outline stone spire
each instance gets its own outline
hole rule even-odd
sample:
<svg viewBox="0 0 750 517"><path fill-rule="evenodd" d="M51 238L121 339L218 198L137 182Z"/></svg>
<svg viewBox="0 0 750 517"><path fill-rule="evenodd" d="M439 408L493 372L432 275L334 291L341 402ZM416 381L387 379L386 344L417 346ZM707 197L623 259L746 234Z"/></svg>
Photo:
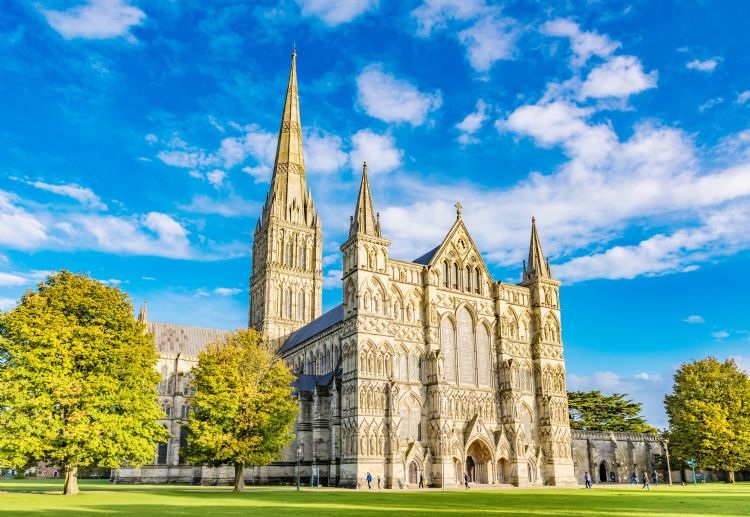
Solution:
<svg viewBox="0 0 750 517"><path fill-rule="evenodd" d="M349 237L352 237L358 233L369 235L377 237L381 237L379 214L376 217L372 200L367 173L367 165L364 161L362 178L355 210L355 214L351 221L350 226Z"/></svg>
<svg viewBox="0 0 750 517"><path fill-rule="evenodd" d="M263 210L263 219L270 215L274 215L282 220L312 225L314 218L314 207L306 185L302 136L296 68L296 48L292 53L292 60L279 132L277 147L269 197Z"/></svg>
<svg viewBox="0 0 750 517"><path fill-rule="evenodd" d="M139 323L146 325L148 320L147 315L147 303L149 303L145 301L140 309L137 319Z"/></svg>
<svg viewBox="0 0 750 517"><path fill-rule="evenodd" d="M525 281L537 278L552 278L549 262L545 260L535 222L535 218L532 216L532 226L528 262L524 263L523 280Z"/></svg>

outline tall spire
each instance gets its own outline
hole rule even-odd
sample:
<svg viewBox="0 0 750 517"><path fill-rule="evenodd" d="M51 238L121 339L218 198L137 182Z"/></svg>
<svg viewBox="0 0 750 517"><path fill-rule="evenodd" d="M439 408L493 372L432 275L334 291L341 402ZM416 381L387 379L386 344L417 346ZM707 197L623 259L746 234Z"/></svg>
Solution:
<svg viewBox="0 0 750 517"><path fill-rule="evenodd" d="M140 309L137 319L139 323L146 325L148 320L147 315L147 301L145 301Z"/></svg>
<svg viewBox="0 0 750 517"><path fill-rule="evenodd" d="M306 187L301 122L300 116L296 64L296 48L292 51L290 71L280 126L269 199L266 205L266 210L273 209L274 215L283 219L311 224L313 217L311 204L308 200L308 193Z"/></svg>
<svg viewBox="0 0 750 517"><path fill-rule="evenodd" d="M534 217L532 217L532 226L528 261L524 264L523 281L539 278L552 278L549 262L545 260L541 245L540 239L538 234Z"/></svg>
<svg viewBox="0 0 750 517"><path fill-rule="evenodd" d="M355 234L360 233L377 237L381 237L379 215L376 217L372 200L367 173L367 165L364 161L362 178L355 210L355 214L351 221L349 235L352 238Z"/></svg>

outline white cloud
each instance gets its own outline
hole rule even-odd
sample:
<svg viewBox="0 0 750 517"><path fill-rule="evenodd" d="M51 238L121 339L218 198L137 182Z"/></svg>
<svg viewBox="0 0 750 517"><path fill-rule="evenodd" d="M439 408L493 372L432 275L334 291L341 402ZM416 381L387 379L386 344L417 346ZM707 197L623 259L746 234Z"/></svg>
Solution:
<svg viewBox="0 0 750 517"><path fill-rule="evenodd" d="M209 167L214 167L220 163L217 157L198 147L188 145L178 135L174 135L167 141L167 150L161 150L157 153L156 157L167 165L181 168L194 169L199 169Z"/></svg>
<svg viewBox="0 0 750 517"><path fill-rule="evenodd" d="M8 298L0 298L0 311L7 311L13 308L18 303L18 299Z"/></svg>
<svg viewBox="0 0 750 517"><path fill-rule="evenodd" d="M239 137L229 137L222 140L220 148L217 154L222 159L225 166L229 168L245 161L248 157L252 157L258 164L257 166L267 169L269 177L274 160L278 135L263 130L254 123L244 128L245 134Z"/></svg>
<svg viewBox="0 0 750 517"><path fill-rule="evenodd" d="M85 205L87 205L94 209L107 210L107 207L91 189L74 184L67 184L55 185L39 181L33 182L26 182L30 185L38 189L46 191L74 199Z"/></svg>
<svg viewBox="0 0 750 517"><path fill-rule="evenodd" d="M220 287L214 289L213 292L218 295L223 296L233 296L243 291L239 288L230 288Z"/></svg>
<svg viewBox="0 0 750 517"><path fill-rule="evenodd" d="M16 274L12 273L0 272L0 287L15 286L25 285L28 281L26 277Z"/></svg>
<svg viewBox="0 0 750 517"><path fill-rule="evenodd" d="M581 88L580 95L581 99L591 98L626 97L656 87L658 75L656 71L644 73L642 65L635 56L615 56L605 63L593 69L589 74Z"/></svg>
<svg viewBox="0 0 750 517"><path fill-rule="evenodd" d="M713 332L711 334L715 339L719 339L720 340L729 337L730 333L724 330Z"/></svg>
<svg viewBox="0 0 750 517"><path fill-rule="evenodd" d="M451 33L455 34L460 44L464 47L470 64L477 72L487 72L497 60L511 59L519 32L519 29L514 19L500 16L500 10L497 6L487 5L484 0L424 0L422 4L412 11L412 17L417 21L417 35L428 38L435 30L451 29ZM453 26L457 24L465 28L456 31ZM472 22L467 28L467 22Z"/></svg>
<svg viewBox="0 0 750 517"><path fill-rule="evenodd" d="M342 270L336 269L329 269L323 278L323 289L330 289L341 288L342 282L341 278L343 273Z"/></svg>
<svg viewBox="0 0 750 517"><path fill-rule="evenodd" d="M91 39L108 39L122 36L132 42L136 41L130 32L131 27L140 25L146 17L145 13L125 0L90 0L82 5L75 6L63 11L40 9L50 25L66 39L80 38Z"/></svg>
<svg viewBox="0 0 750 517"><path fill-rule="evenodd" d="M147 281L153 281L157 279L154 277L146 276L142 276L141 279Z"/></svg>
<svg viewBox="0 0 750 517"><path fill-rule="evenodd" d="M389 134L377 134L368 129L364 129L359 131L352 136L352 149L350 153L350 160L353 171L357 172L361 170L362 163L366 161L368 165L368 171L375 174L388 172L400 166L403 152L397 148L395 139Z"/></svg>
<svg viewBox="0 0 750 517"><path fill-rule="evenodd" d="M571 58L571 64L575 67L583 66L592 56L597 56L603 58L607 58L622 45L619 42L610 40L606 35L602 35L595 32L587 32L580 29L579 25L571 20L558 18L545 23L540 27L541 32L549 36L569 38L572 51L574 55Z"/></svg>
<svg viewBox="0 0 750 517"><path fill-rule="evenodd" d="M715 57L710 59L702 60L696 59L689 62L686 65L687 68L693 70L709 73L713 72L719 64L720 58Z"/></svg>
<svg viewBox="0 0 750 517"><path fill-rule="evenodd" d="M222 187L227 176L226 172L220 169L215 169L206 173L206 178L209 183L216 188Z"/></svg>
<svg viewBox="0 0 750 517"><path fill-rule="evenodd" d="M750 101L750 90L746 90L738 94L736 101L737 104L744 105Z"/></svg>
<svg viewBox="0 0 750 517"><path fill-rule="evenodd" d="M459 143L466 145L479 142L473 135L480 130L489 117L489 107L482 99L478 99L476 106L476 111L469 114L459 123L455 126L461 133L458 138Z"/></svg>
<svg viewBox="0 0 750 517"><path fill-rule="evenodd" d="M748 374L750 374L750 357L736 355L729 358L733 359L739 368L744 371ZM1 304L0 307L1 309Z"/></svg>
<svg viewBox="0 0 750 517"><path fill-rule="evenodd" d="M12 249L32 249L36 248L48 240L48 230L45 224L18 204L19 200L15 194L0 190L0 243Z"/></svg>
<svg viewBox="0 0 750 517"><path fill-rule="evenodd" d="M690 324L700 324L705 323L705 322L704 318L699 315L691 315L683 319L683 321Z"/></svg>
<svg viewBox="0 0 750 517"><path fill-rule="evenodd" d="M340 24L349 22L370 10L378 6L380 0L296 0L297 4L301 7L302 16L312 16L320 18L325 24L332 27Z"/></svg>
<svg viewBox="0 0 750 517"><path fill-rule="evenodd" d="M307 135L304 145L305 151L305 166L308 171L326 174L336 172L346 165L348 161L348 155L344 152L342 139L337 135L330 134L320 131L313 131Z"/></svg>
<svg viewBox="0 0 750 517"><path fill-rule="evenodd" d="M468 59L473 69L479 72L486 72L490 70L495 62L499 60L506 60L512 58L516 40L518 36L518 29L512 19L488 16L480 18L474 25L458 33L459 42L465 47Z"/></svg>
<svg viewBox="0 0 750 517"><path fill-rule="evenodd" d="M222 199L216 199L206 195L197 195L193 197L189 205L179 205L178 209L193 213L220 215L226 217L235 217L253 215L258 213L260 208L257 202L248 201L234 194Z"/></svg>
<svg viewBox="0 0 750 517"><path fill-rule="evenodd" d="M719 104L723 103L724 101L725 100L721 97L718 97L710 99L698 107L698 110L702 113L714 107Z"/></svg>
<svg viewBox="0 0 750 517"><path fill-rule="evenodd" d="M391 74L384 71L381 65L377 64L367 66L361 71L356 80L358 89L358 104L371 116L387 122L407 122L414 126L423 125L429 113L439 108L442 103L442 98L439 90L431 93L423 93L408 81L397 78Z"/></svg>
<svg viewBox="0 0 750 517"><path fill-rule="evenodd" d="M424 37L430 35L433 30L438 29L444 29L449 21L458 20L470 20L480 15L489 13L493 10L482 0L424 0L422 4L413 10L411 14L416 19L418 27L418 34Z"/></svg>
<svg viewBox="0 0 750 517"><path fill-rule="evenodd" d="M138 218L124 218L112 216L91 216L87 215L79 216L76 221L80 227L85 233L80 235L81 239L93 238L93 242L79 242L79 247L99 249L106 252L127 254L160 256L171 258L188 258L193 255L191 247L187 237L187 230L179 223L166 214L156 212L152 212Z"/></svg>
<svg viewBox="0 0 750 517"><path fill-rule="evenodd" d="M122 284L122 280L116 279L100 279L99 282L105 285L112 286L118 286Z"/></svg>

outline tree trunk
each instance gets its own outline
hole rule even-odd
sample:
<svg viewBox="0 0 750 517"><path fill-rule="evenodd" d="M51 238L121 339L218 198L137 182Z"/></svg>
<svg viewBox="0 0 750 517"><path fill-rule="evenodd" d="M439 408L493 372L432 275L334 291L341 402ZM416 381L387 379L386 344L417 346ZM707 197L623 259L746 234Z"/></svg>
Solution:
<svg viewBox="0 0 750 517"><path fill-rule="evenodd" d="M730 483L735 483L735 472L733 471L727 471L727 482Z"/></svg>
<svg viewBox="0 0 750 517"><path fill-rule="evenodd" d="M245 485L244 476L244 463L235 463L234 468L235 466L235 475L234 492L239 493L244 492Z"/></svg>
<svg viewBox="0 0 750 517"><path fill-rule="evenodd" d="M79 495L78 478L78 467L74 466L66 465L64 468L64 495Z"/></svg>

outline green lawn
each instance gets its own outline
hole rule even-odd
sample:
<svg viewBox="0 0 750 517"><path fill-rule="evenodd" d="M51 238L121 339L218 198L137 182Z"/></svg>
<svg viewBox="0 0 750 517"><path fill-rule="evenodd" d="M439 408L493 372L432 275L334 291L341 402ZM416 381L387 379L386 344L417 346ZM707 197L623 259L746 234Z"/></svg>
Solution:
<svg viewBox="0 0 750 517"><path fill-rule="evenodd" d="M429 490L420 492L331 490L308 489L299 493L289 488L263 488L249 487L246 494L234 495L225 487L201 487L166 485L110 485L105 481L83 481L80 486L84 492L75 498L58 495L61 488L60 481L11 480L0 482L0 515L35 515L54 516L89 515L136 515L140 517L155 515L195 515L203 517L231 515L260 516L376 516L414 515L424 516L435 514L472 517L479 516L621 516L627 515L676 516L750 515L750 483L665 487L661 486L649 492L641 492L640 487L581 489L535 489L447 491Z"/></svg>

